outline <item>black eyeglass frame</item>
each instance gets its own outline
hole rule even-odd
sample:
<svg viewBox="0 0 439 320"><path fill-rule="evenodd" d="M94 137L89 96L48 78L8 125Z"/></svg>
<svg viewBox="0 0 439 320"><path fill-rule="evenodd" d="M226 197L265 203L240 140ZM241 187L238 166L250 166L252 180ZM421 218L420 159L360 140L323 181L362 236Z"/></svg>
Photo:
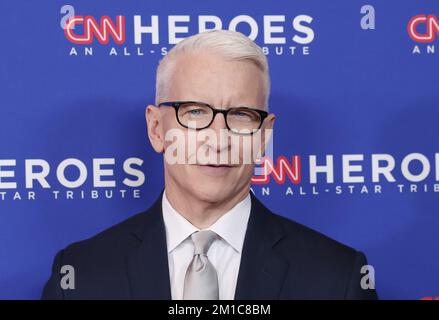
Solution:
<svg viewBox="0 0 439 320"><path fill-rule="evenodd" d="M208 128L213 122L217 114L219 113L223 114L225 121L227 129L231 132L238 134L251 135L260 130L263 124L264 120L268 117L269 113L266 111L258 109L247 107L241 107L225 109L218 109L208 104L203 102L193 101L170 101L166 102L162 102L158 104L158 107L165 106L173 107L175 111L177 120L179 124L185 128L198 130L202 130ZM178 115L178 111L181 106L185 104L189 104L191 103L205 106L211 109L213 113L212 119L209 124L201 128L191 128L183 124L180 120ZM236 110L237 109L244 110L248 110L257 112L260 116L260 123L257 129L254 129L254 131L247 133L243 133L235 131L230 128L227 120L227 116L230 111Z"/></svg>

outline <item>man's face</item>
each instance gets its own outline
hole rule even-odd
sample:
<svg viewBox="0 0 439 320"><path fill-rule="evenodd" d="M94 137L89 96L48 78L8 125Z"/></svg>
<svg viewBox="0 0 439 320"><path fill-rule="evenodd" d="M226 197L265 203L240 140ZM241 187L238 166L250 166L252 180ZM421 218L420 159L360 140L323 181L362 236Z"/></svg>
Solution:
<svg viewBox="0 0 439 320"><path fill-rule="evenodd" d="M253 142L257 135L249 136L236 135L228 132L224 116L218 113L208 129L200 130L186 129L178 123L175 110L171 107L165 106L160 107L148 106L147 115L150 139L156 151L164 152L178 148L184 152L184 163L170 164L166 155L164 161L166 185L182 190L205 201L212 202L220 202L232 197L248 189L253 172L254 164L244 160L245 155L249 155L254 149L244 146L243 139ZM179 56L176 61L164 101L195 101L207 103L215 108L222 109L244 106L262 109L265 103L265 93L262 72L252 63L248 61L227 61L217 55L207 52ZM166 135L177 130L181 131L181 136L185 137L184 141L166 141ZM270 114L265 120L262 128L271 128L275 117ZM199 135L207 132L214 133L215 140L210 134L208 139L199 139ZM190 144L196 148L189 148ZM237 157L238 161L231 161Z"/></svg>

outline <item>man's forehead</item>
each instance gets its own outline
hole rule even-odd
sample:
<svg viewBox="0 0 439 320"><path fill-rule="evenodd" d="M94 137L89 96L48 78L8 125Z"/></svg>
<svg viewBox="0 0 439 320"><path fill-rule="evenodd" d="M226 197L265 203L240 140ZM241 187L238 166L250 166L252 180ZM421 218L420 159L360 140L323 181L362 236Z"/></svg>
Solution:
<svg viewBox="0 0 439 320"><path fill-rule="evenodd" d="M202 90L195 90L182 94L178 94L170 92L167 99L169 101L191 101L205 103L215 107L216 108L227 109L233 107L264 107L262 102L255 96L252 97L247 94L242 96L220 95L210 95L209 93Z"/></svg>
<svg viewBox="0 0 439 320"><path fill-rule="evenodd" d="M167 96L173 101L199 101L225 108L239 106L263 106L264 102L263 74L255 65L250 62L236 61L228 61L221 57L201 54L194 54L191 56L185 55L176 59L173 72L170 76L169 90ZM194 63L187 63L188 56Z"/></svg>

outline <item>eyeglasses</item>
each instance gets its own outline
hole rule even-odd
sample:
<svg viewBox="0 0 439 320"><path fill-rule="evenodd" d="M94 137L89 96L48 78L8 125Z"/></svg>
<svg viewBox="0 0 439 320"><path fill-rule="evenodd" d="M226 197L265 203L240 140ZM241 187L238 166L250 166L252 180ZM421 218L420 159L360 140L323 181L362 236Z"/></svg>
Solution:
<svg viewBox="0 0 439 320"><path fill-rule="evenodd" d="M175 110L178 123L183 127L198 130L204 129L210 126L214 120L216 115L220 112L224 116L227 129L234 133L241 134L252 134L259 130L263 123L264 119L268 116L268 112L262 110L246 107L242 107L230 108L225 110L221 109L217 109L206 103L191 101L175 101L171 102L163 102L158 105L159 107L166 106L173 107Z"/></svg>

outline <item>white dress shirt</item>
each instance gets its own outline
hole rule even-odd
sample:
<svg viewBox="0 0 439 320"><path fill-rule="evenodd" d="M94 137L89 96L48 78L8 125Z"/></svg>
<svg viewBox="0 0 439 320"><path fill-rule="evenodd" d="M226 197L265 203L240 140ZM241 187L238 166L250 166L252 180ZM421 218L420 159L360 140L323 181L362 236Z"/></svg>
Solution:
<svg viewBox="0 0 439 320"><path fill-rule="evenodd" d="M217 272L219 285L219 300L233 300L234 298L241 258L241 255L251 207L251 199L249 194L247 197L232 208L207 229L215 232L221 237L214 241L207 252L208 258L215 268ZM184 282L186 270L193 257L194 249L193 243L189 236L200 229L194 226L171 206L164 191L162 199L162 210L166 233L171 291L172 300L179 300L183 299Z"/></svg>

